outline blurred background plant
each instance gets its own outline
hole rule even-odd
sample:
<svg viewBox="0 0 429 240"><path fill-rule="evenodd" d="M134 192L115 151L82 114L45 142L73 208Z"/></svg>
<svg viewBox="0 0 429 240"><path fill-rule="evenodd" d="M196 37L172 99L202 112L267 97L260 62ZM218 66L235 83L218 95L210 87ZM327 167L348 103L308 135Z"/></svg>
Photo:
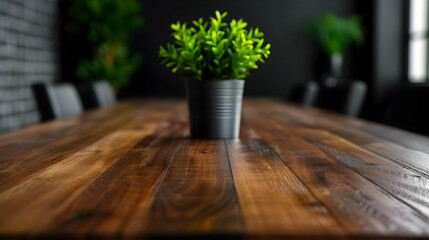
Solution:
<svg viewBox="0 0 429 240"><path fill-rule="evenodd" d="M129 39L132 31L142 26L143 22L141 15L141 7L137 0L74 0L70 8L70 13L73 19L68 29L73 33L80 34L86 33L87 40L92 44L93 51L93 55L92 59L85 59L80 62L76 71L77 76L86 83L102 80L108 81L116 90L120 87L128 83L130 75L135 71L141 60L141 56L137 54L129 57Z"/></svg>
<svg viewBox="0 0 429 240"><path fill-rule="evenodd" d="M343 60L345 51L348 46L353 43L360 45L364 40L364 29L361 23L360 17L356 15L346 18L340 17L330 13L325 13L325 14L317 18L311 23L310 28L311 32L321 48L321 52L329 58L327 68L329 69L321 70L324 72L321 79L323 86L330 88L342 83L342 78Z"/></svg>
<svg viewBox="0 0 429 240"><path fill-rule="evenodd" d="M338 53L343 53L345 50L352 42L358 44L362 44L364 40L364 30L361 21L360 17L356 15L348 18L343 18L329 13L327 13L322 16L315 19L311 25L312 31L315 37L322 49L324 53L329 56Z"/></svg>

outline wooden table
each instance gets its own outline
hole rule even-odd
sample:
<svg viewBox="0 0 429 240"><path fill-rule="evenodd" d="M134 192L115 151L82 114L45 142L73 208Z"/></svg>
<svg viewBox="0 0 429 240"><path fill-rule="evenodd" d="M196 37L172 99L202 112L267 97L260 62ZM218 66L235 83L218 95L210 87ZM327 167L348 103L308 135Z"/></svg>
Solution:
<svg viewBox="0 0 429 240"><path fill-rule="evenodd" d="M388 127L315 109L286 104L280 101L265 99L248 99L244 101L240 139L224 140L193 140L189 138L186 103L181 100L148 100L124 102L110 108L92 111L76 117L51 122L6 134L0 135L0 238L32 237L37 238L91 237L102 238L180 237L258 238L352 238L429 237L429 138Z"/></svg>

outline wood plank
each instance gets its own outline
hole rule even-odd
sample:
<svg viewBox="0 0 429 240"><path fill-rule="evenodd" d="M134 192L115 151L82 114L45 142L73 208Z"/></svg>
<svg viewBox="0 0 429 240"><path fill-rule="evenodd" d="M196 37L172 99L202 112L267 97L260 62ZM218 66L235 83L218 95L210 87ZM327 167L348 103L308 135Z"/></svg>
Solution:
<svg viewBox="0 0 429 240"><path fill-rule="evenodd" d="M405 148L405 147L388 142L373 142L366 144L362 144L361 146L373 152L383 156L396 162L401 164L405 167L410 168L414 170L419 173L421 173L416 175L424 174L427 177L429 177L429 154L424 153L416 150Z"/></svg>
<svg viewBox="0 0 429 240"><path fill-rule="evenodd" d="M242 222L226 151L224 140L197 140L185 139L173 160L151 210L151 216L147 230L150 236L180 237L191 236L207 237L212 236L236 236L242 234Z"/></svg>
<svg viewBox="0 0 429 240"><path fill-rule="evenodd" d="M24 157L45 146L51 144L68 137L86 133L99 128L103 125L111 126L112 130L117 129L133 119L136 119L154 111L169 110L169 108L176 106L172 101L158 101L154 102L144 101L125 101L111 107L87 111L84 114L59 120L51 121L30 127L0 135L0 166L10 161L14 161L15 159Z"/></svg>
<svg viewBox="0 0 429 240"><path fill-rule="evenodd" d="M281 157L284 162L310 190L332 213L352 235L356 234L387 235L411 235L416 236L429 233L429 224L424 217L408 206L346 166L340 163L312 144L290 131L277 129L275 124L270 121L259 122L246 119L254 128L259 130L258 133L265 142Z"/></svg>
<svg viewBox="0 0 429 240"><path fill-rule="evenodd" d="M269 112L280 112L297 115L302 123L321 124L325 124L329 122L328 126L336 125L343 134L348 133L352 133L352 135L359 135L355 140L359 140L359 136L363 133L372 137L399 145L408 148L423 152L429 154L429 139L428 137L404 130L381 124L351 117L336 113L310 107L305 107L277 100L265 99L254 99L250 101L250 105L255 105L254 107L270 105Z"/></svg>
<svg viewBox="0 0 429 240"><path fill-rule="evenodd" d="M85 187L112 165L120 156L126 152L140 139L146 135L153 134L163 136L160 131L166 131L170 134L172 128L177 130L179 124L184 124L173 121L168 121L168 117L171 112L167 115L161 111L137 119L122 127L122 130L115 131L97 141L93 144L67 157L60 161L55 162L50 166L38 172L36 172L26 180L4 192L0 196L0 210L2 213L0 216L0 232L4 232L10 234L26 230L30 233L37 233L42 232L58 221L58 219L52 220L58 215L84 191ZM29 204L25 204L29 199L36 199ZM154 139L153 135L148 138Z"/></svg>
<svg viewBox="0 0 429 240"><path fill-rule="evenodd" d="M129 120L132 115L128 114L127 113L133 104L129 103L122 103L109 108L90 111L83 115L76 117L71 117L63 119L59 121L51 121L43 123L19 130L3 134L0 135L0 165L15 158L20 158L25 154L64 138L81 133L85 132L105 121L114 121L122 118L125 121Z"/></svg>
<svg viewBox="0 0 429 240"><path fill-rule="evenodd" d="M429 155L424 145L429 139L421 136L409 135L405 132L311 108L304 108L266 99L245 100L243 104L241 139L229 140L201 140L189 139L185 101L157 100L134 101L71 118L44 124L0 136L0 238L123 238L127 239L146 238L231 238L270 239L297 238L301 239L413 238L429 236Z"/></svg>
<svg viewBox="0 0 429 240"><path fill-rule="evenodd" d="M285 236L301 237L306 237L323 236L332 238L345 236L343 229L325 206L319 202L307 188L282 161L277 155L263 140L251 139L233 140L227 140L228 151L235 185L239 202L244 219L247 237L257 237L261 238ZM247 131L250 129L241 129Z"/></svg>
<svg viewBox="0 0 429 240"><path fill-rule="evenodd" d="M46 226L45 232L52 231L55 235L64 236L94 237L107 236L118 236L129 237L141 235L147 222L148 213L158 187L161 183L171 159L174 155L185 131L183 125L172 124L156 133L145 137L86 187L61 213L53 218L51 224Z"/></svg>
<svg viewBox="0 0 429 240"><path fill-rule="evenodd" d="M362 148L342 138L326 132L318 133L312 130L300 131L300 135L305 137L305 139L315 146L329 154L333 158L342 163L388 192L405 203L411 206L429 222L429 178L423 175L419 175L412 171Z"/></svg>
<svg viewBox="0 0 429 240"><path fill-rule="evenodd" d="M407 136L397 136L401 141L390 142L384 139L372 136L375 133L368 131L360 131L346 126L339 121L333 121L327 118L324 118L315 124L313 122L310 126L327 130L345 138L354 143L366 149L393 161L394 161L414 170L419 175L429 176L429 154L415 149L419 147L411 148L405 146L408 144L401 144L409 142ZM388 132L388 128L384 131ZM395 142L402 142L399 144Z"/></svg>
<svg viewBox="0 0 429 240"><path fill-rule="evenodd" d="M269 111L271 118L275 119L281 123L288 124L293 124L310 128L327 130L348 140L372 152L403 165L414 170L419 175L429 176L429 154L416 149L421 148L421 144L411 148L405 146L414 143L419 143L412 133L409 138L403 134L396 142L402 142L400 144L377 137L377 133L359 130L349 127L346 123L358 120L336 114L330 113L320 110L309 108L303 108L293 107L273 101ZM260 114L268 114L266 108L261 107L268 104L263 101L252 104L254 108L259 109ZM361 122L362 128L371 124ZM407 142L410 137L414 141ZM385 129L386 133L390 129Z"/></svg>
<svg viewBox="0 0 429 240"><path fill-rule="evenodd" d="M367 121L363 119L349 118L348 117L346 121L344 120L345 116L340 114L330 113L324 113L329 116L329 118L352 131L358 132L369 133L374 136L387 142L391 142L398 145L411 149L423 152L429 154L429 138L426 136L393 127L386 125L384 125L374 122ZM322 110L316 109L309 109L306 111L312 111L317 112Z"/></svg>
<svg viewBox="0 0 429 240"><path fill-rule="evenodd" d="M58 214L74 199L80 194L87 185L103 173L107 169L122 155L126 152L143 137L150 134L155 130L159 123L153 122L147 122L144 126L139 129L119 131L110 134L93 144L63 160L52 165L39 173L34 175L27 180L19 184L0 194L0 210L2 213L0 221L0 231L17 232L24 230L37 231L47 227L53 221L52 217ZM28 203L29 198L34 200Z"/></svg>
<svg viewBox="0 0 429 240"><path fill-rule="evenodd" d="M62 161L54 164L42 172L0 194L0 211L2 212L0 220L0 232L7 233L18 233L22 231L36 231L44 227L49 223L52 224L52 216L59 214L69 202L82 192L86 185L100 175L115 162L118 158L132 147L140 138L148 133L147 131L121 131L113 133Z"/></svg>
<svg viewBox="0 0 429 240"><path fill-rule="evenodd" d="M160 114L160 112L150 112L146 110L138 108L138 110L130 111L122 118L114 118L110 120L99 119L93 120L84 127L82 131L78 131L74 134L64 138L52 138L53 143L40 147L37 145L34 151L32 146L28 150L22 149L28 153L15 158L13 152L10 157L3 161L0 167L0 193L12 187L16 184L28 178L32 175L58 162L59 162L114 131L119 129L138 130L145 127L145 124L149 124L158 123L165 119L168 119L171 115ZM104 123L98 121L108 121ZM25 145L21 147L29 147ZM89 130L87 127L91 127Z"/></svg>
<svg viewBox="0 0 429 240"><path fill-rule="evenodd" d="M272 119L269 123L273 128L284 133L286 132L301 136L310 143L329 154L333 158L342 163L388 192L405 203L412 207L429 222L429 178L423 174L419 174L409 169L403 167L404 165L393 162L386 158L372 152L328 131L278 123ZM402 149L397 146L392 146L386 150L386 154L390 151L393 156L399 152L415 151L417 150Z"/></svg>

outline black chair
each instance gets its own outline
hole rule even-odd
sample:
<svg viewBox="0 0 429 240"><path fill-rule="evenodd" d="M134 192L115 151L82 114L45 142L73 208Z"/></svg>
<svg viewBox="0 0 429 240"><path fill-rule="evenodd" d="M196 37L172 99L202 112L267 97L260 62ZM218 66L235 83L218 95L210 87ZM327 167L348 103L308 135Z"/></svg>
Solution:
<svg viewBox="0 0 429 240"><path fill-rule="evenodd" d="M105 107L110 106L116 103L116 100L113 89L109 83L104 81L101 81L93 83L89 86L88 95L88 101L89 101L88 105L90 108L94 108Z"/></svg>
<svg viewBox="0 0 429 240"><path fill-rule="evenodd" d="M394 92L389 98L382 121L384 123L396 127L422 134L429 135L429 113L427 105L429 102L429 86L405 86Z"/></svg>
<svg viewBox="0 0 429 240"><path fill-rule="evenodd" d="M38 107L39 111L41 115L41 120L44 121L75 115L81 113L83 110L80 98L78 93L75 87L71 84L66 83L60 84L52 84L41 83L37 84L33 84L32 88Z"/></svg>
<svg viewBox="0 0 429 240"><path fill-rule="evenodd" d="M305 106L315 106L319 95L320 88L318 83L314 81L309 81L311 82L308 82L303 85L299 85L292 89L290 96L288 100L298 103Z"/></svg>
<svg viewBox="0 0 429 240"><path fill-rule="evenodd" d="M344 84L331 88L323 88L321 91L318 103L318 107L337 112L350 116L356 117L360 115L361 111L366 96L367 90L367 86L365 82L359 81L353 81L348 84Z"/></svg>

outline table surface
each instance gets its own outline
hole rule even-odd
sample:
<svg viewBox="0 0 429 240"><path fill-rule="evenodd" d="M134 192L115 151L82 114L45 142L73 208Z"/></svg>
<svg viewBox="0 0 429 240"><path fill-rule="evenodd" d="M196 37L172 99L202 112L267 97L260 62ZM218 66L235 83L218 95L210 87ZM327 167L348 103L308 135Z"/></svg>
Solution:
<svg viewBox="0 0 429 240"><path fill-rule="evenodd" d="M268 238L272 237L317 238L372 237L376 238L403 237L429 237L429 138L389 127L312 108L306 108L271 99L246 99L243 104L242 122L240 139L218 140L198 140L189 138L186 102L182 100L143 100L123 102L110 108L94 110L75 117L50 122L18 131L0 135L0 237L83 237L118 238L163 237Z"/></svg>

